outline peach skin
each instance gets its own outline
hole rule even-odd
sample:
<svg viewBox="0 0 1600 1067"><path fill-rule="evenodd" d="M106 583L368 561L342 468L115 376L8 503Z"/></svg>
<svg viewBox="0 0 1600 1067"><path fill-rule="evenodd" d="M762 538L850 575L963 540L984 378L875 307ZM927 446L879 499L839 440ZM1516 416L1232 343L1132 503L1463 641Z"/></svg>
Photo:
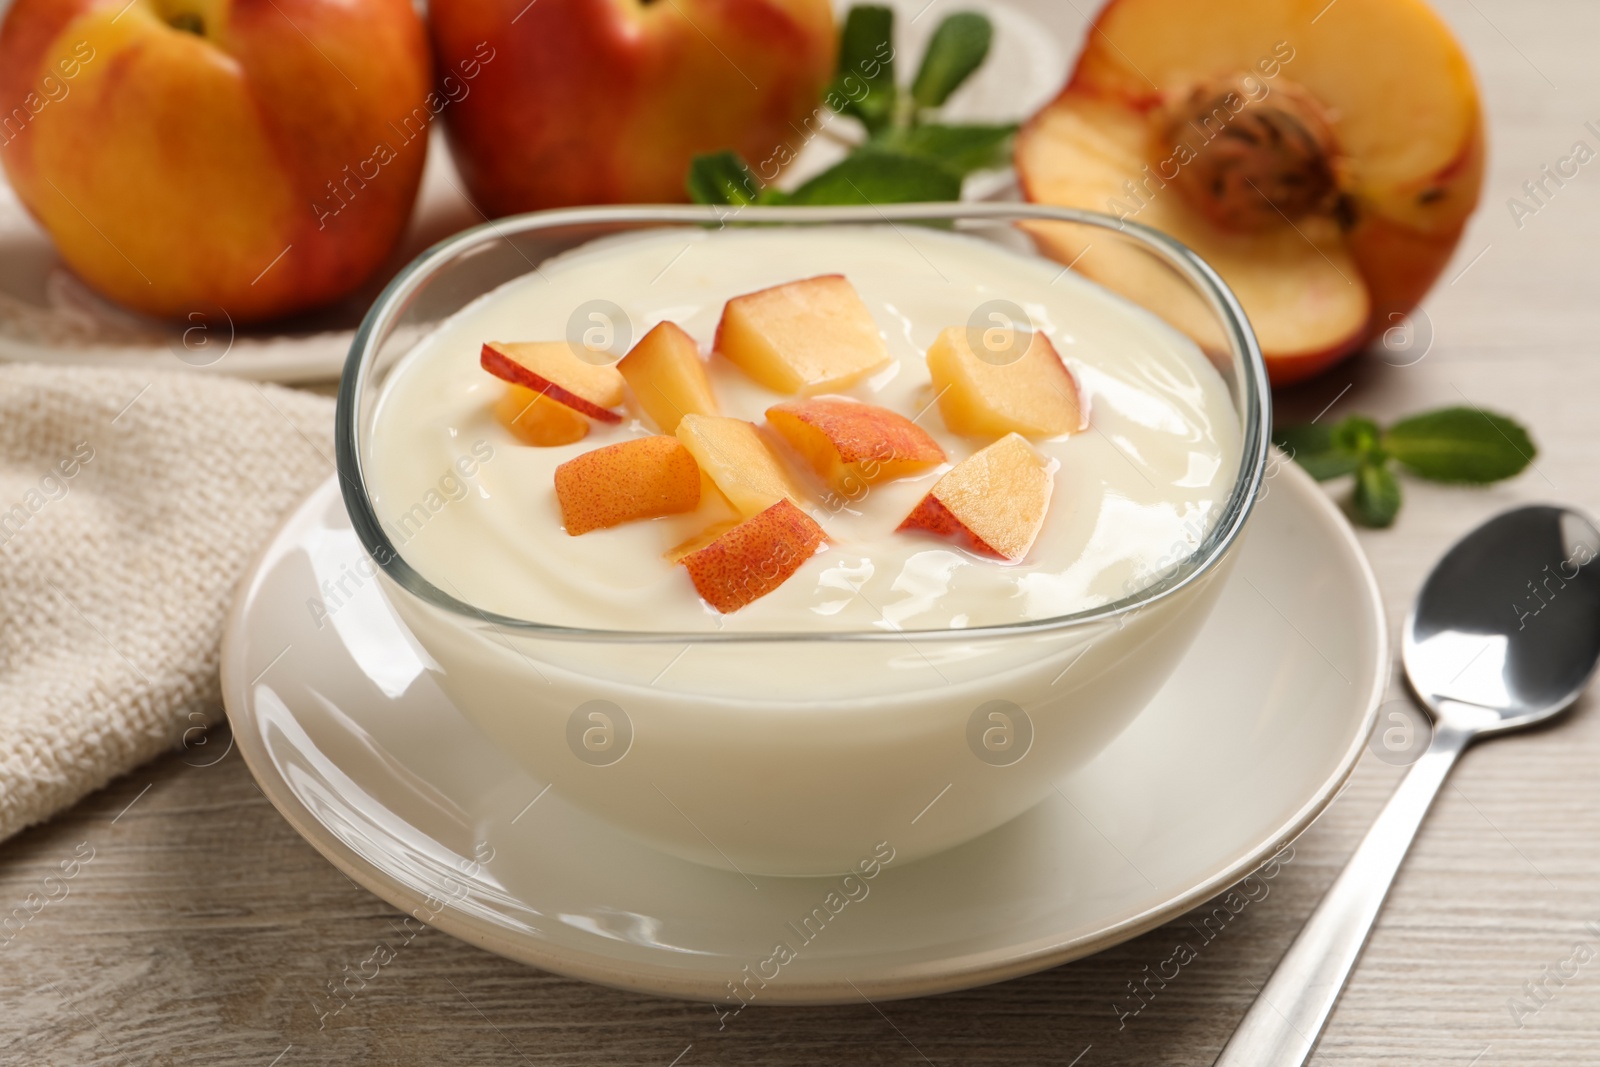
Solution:
<svg viewBox="0 0 1600 1067"><path fill-rule="evenodd" d="M780 587L812 556L826 539L817 523L787 500L780 501L728 530L703 547L680 558L699 594L718 612L729 614Z"/></svg>
<svg viewBox="0 0 1600 1067"><path fill-rule="evenodd" d="M883 407L840 398L819 398L777 405L766 410L768 422L808 463L834 490L912 475L945 461L945 453L934 439L907 417Z"/></svg>
<svg viewBox="0 0 1600 1067"><path fill-rule="evenodd" d="M554 484L566 531L573 536L625 523L695 510L700 501L700 471L690 453L674 436L651 435L596 449L559 465L554 472Z"/></svg>

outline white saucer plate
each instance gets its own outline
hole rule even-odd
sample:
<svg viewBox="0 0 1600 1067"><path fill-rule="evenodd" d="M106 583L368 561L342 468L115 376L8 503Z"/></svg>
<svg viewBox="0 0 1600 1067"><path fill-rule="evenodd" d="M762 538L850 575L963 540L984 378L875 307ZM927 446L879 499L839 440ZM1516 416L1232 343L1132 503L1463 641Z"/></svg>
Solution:
<svg viewBox="0 0 1600 1067"><path fill-rule="evenodd" d="M347 875L396 907L477 946L551 971L627 989L713 1002L824 1003L923 995L998 981L1088 955L1159 925L1250 874L1302 831L1335 796L1363 750L1387 676L1386 631L1375 582L1346 522L1311 480L1279 456L1220 602L1192 650L1150 707L1093 762L1056 783L1059 795L983 838L915 864L887 863L868 880L749 878L667 857L574 809L499 752L438 690L417 647L370 576L332 479L309 498L276 534L239 590L223 647L223 693L237 744L265 794L301 834Z"/></svg>

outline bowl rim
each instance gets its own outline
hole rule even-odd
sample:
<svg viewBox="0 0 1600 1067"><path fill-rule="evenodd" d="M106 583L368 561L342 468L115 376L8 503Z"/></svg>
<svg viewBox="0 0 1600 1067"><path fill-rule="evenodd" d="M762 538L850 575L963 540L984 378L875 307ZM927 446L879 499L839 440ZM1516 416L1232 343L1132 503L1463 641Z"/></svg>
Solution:
<svg viewBox="0 0 1600 1067"><path fill-rule="evenodd" d="M1264 359L1241 304L1214 268L1181 242L1146 225L1095 211L1021 203L944 202L826 207L651 205L593 206L532 212L488 221L456 233L422 252L392 279L369 308L351 342L335 405L335 465L346 510L364 551L392 582L427 604L469 622L530 638L617 643L783 643L837 641L959 640L1045 634L1117 620L1171 597L1210 574L1237 540L1255 506L1269 460L1271 395ZM407 562L382 527L368 495L362 460L359 409L378 344L433 274L482 244L557 227L671 224L725 228L731 223L813 225L914 222L1069 222L1110 230L1138 241L1197 288L1222 324L1229 347L1241 357L1242 444L1236 481L1221 514L1199 546L1167 575L1117 601L1061 616L968 628L887 629L823 631L652 631L560 626L487 611L440 589Z"/></svg>

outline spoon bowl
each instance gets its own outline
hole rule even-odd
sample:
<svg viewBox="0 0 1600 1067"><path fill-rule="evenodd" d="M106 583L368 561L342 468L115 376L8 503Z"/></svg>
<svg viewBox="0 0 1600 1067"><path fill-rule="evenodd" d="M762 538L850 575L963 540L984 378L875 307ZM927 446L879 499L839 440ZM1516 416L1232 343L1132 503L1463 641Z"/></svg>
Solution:
<svg viewBox="0 0 1600 1067"><path fill-rule="evenodd" d="M1402 659L1413 694L1440 720L1450 716L1456 703L1496 712L1495 719L1478 723L1479 734L1523 727L1565 711L1589 682L1600 659L1600 564L1600 531L1580 513L1555 506L1529 506L1506 512L1476 528L1448 551L1424 583L1405 625Z"/></svg>

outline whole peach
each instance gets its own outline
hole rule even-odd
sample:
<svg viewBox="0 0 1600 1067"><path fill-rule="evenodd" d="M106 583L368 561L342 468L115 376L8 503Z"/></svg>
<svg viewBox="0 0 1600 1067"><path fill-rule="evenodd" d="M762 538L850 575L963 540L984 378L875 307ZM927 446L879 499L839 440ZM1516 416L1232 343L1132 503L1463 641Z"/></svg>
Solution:
<svg viewBox="0 0 1600 1067"><path fill-rule="evenodd" d="M766 181L774 177L818 127L821 94L832 73L836 51L834 19L826 0L433 0L429 20L440 66L455 67L487 44L495 56L467 95L446 114L451 147L470 193L483 211L494 215L583 203L680 201L686 199L685 176L693 155L730 148L741 153Z"/></svg>
<svg viewBox="0 0 1600 1067"><path fill-rule="evenodd" d="M20 199L52 236L63 259L93 287L130 308L161 317L222 311L237 323L275 317L329 303L361 284L392 250L410 215L425 158L427 128L446 100L429 92L432 75L425 28L407 0L15 0L0 32L0 160Z"/></svg>

